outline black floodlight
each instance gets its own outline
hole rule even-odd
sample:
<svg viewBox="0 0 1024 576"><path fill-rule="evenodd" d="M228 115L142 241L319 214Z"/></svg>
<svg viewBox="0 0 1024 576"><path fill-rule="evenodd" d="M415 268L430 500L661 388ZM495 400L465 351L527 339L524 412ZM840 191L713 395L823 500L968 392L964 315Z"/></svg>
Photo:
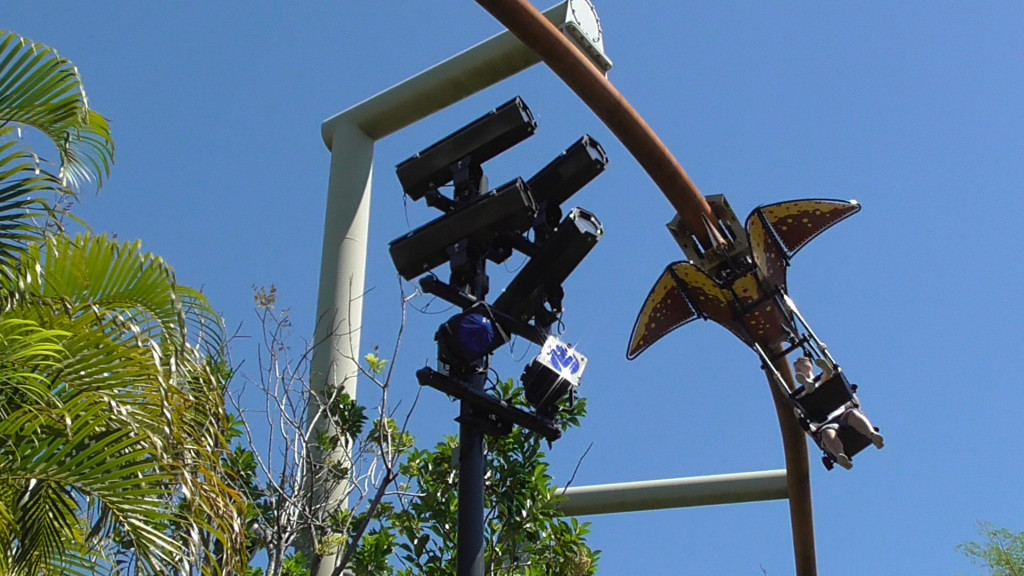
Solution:
<svg viewBox="0 0 1024 576"><path fill-rule="evenodd" d="M538 416L550 420L558 412L558 402L567 395L575 396L575 392L587 363L587 358L571 347L562 342L557 338L550 336L545 343L537 357L526 367L521 379L527 401L535 408Z"/></svg>
<svg viewBox="0 0 1024 576"><path fill-rule="evenodd" d="M469 156L471 164L480 165L534 134L537 126L532 114L521 98L518 96L460 129L396 166L396 173L406 195L417 201L431 190L435 190L453 180L452 166Z"/></svg>
<svg viewBox="0 0 1024 576"><path fill-rule="evenodd" d="M520 233L528 229L536 214L536 207L524 181L518 178L501 187L474 198L450 212L412 231L390 243L389 250L396 268L403 278L410 280L448 261L451 256L449 248L457 242L465 238L484 243L500 234L511 232Z"/></svg>
<svg viewBox="0 0 1024 576"><path fill-rule="evenodd" d="M552 306L552 312L557 313L561 311L561 285L594 246L603 234L603 226L594 215L580 208L574 208L562 222L556 231L522 269L494 303L494 308L520 321L528 322L544 310L545 301Z"/></svg>
<svg viewBox="0 0 1024 576"><path fill-rule="evenodd" d="M538 204L546 203L552 206L559 205L585 186L603 171L608 163L607 155L599 143L588 135L585 135L527 181L531 192Z"/></svg>

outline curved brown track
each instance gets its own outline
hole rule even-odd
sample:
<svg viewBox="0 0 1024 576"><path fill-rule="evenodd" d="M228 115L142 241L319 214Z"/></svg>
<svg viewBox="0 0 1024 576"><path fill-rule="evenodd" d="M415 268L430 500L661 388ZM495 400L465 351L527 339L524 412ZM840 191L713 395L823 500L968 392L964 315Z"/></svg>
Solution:
<svg viewBox="0 0 1024 576"><path fill-rule="evenodd" d="M810 481L809 458L805 433L799 425L791 407L777 385L768 376L768 384L771 391L776 410L782 436L786 465L788 490L796 572L797 576L817 576L812 498ZM793 386L793 373L787 359L783 357L773 363L783 378ZM781 347L774 351L781 352Z"/></svg>
<svg viewBox="0 0 1024 576"><path fill-rule="evenodd" d="M712 247L702 216L713 223L718 221L706 201L685 171L668 149L644 120L598 69L545 18L529 2L516 0L478 0L476 1L527 46L536 52L541 58L592 110L616 136L640 164L664 194L678 213L689 231L694 234L705 248Z"/></svg>
<svg viewBox="0 0 1024 576"><path fill-rule="evenodd" d="M596 66L595 66L526 0L475 0L544 61L610 129L640 164L671 203L689 231L694 234L705 248L712 246L703 221L717 222L709 205L681 166L661 140ZM807 445L804 435L777 386L769 381L780 424L785 454L791 519L797 576L817 576ZM792 386L793 374L783 358L776 367Z"/></svg>

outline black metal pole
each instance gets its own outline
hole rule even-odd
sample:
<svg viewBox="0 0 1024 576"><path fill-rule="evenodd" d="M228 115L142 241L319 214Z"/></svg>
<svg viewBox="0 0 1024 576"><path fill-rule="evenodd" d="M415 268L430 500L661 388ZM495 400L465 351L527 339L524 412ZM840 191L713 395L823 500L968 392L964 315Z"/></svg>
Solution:
<svg viewBox="0 0 1024 576"><path fill-rule="evenodd" d="M460 410L459 484L458 491L459 498L457 548L457 576L485 576L484 531L484 520L485 512L484 487L485 465L483 439L484 435L479 426L474 424L473 408L468 403L462 400ZM474 375L470 385L472 389L483 390L486 379L486 373Z"/></svg>
<svg viewBox="0 0 1024 576"><path fill-rule="evenodd" d="M456 554L457 576L485 576L484 522L485 510L484 487L485 477L484 432L480 424L482 418L473 414L473 408L467 401L460 401L459 488L457 549ZM489 288L489 279L486 273L486 256L483 247L465 239L454 247L451 259L451 284L478 301L486 298ZM486 180L479 165L460 161L454 179L456 201L467 201L486 192ZM481 392L485 389L490 357L485 357L459 369L470 388Z"/></svg>
<svg viewBox="0 0 1024 576"><path fill-rule="evenodd" d="M484 525L485 509L484 486L485 481L484 432L480 424L485 415L475 415L471 404L464 400L460 402L460 424L457 551L457 576L485 576ZM485 389L490 358L485 357L469 365L470 374L466 382L468 387L481 393ZM486 296L487 277L484 271L485 261L481 256L474 264L474 277L469 281L471 295L480 299Z"/></svg>

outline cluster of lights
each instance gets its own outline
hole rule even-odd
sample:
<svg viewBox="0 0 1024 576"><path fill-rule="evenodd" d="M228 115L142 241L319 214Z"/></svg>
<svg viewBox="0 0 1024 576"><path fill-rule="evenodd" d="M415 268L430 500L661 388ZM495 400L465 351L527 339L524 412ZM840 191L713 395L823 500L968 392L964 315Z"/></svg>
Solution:
<svg viewBox="0 0 1024 576"><path fill-rule="evenodd" d="M492 417L532 429L552 439L561 434L553 424L560 402L567 396L573 399L587 361L583 355L549 334L562 312L562 284L603 235L603 226L593 214L576 207L563 216L560 205L604 170L608 160L599 143L585 135L529 179L516 178L489 191L481 165L535 133L536 121L524 102L516 97L399 164L395 170L406 195L414 200L423 199L444 214L391 242L388 250L400 275L409 281L449 262L452 276L447 284L431 273L420 280L421 289L464 309L441 325L435 335L438 345L438 370L422 369L416 373L420 381L470 403ZM541 346L541 351L524 370L521 383L534 414L507 405L470 384L486 372L490 355L514 336L518 335ZM517 249L530 259L491 306L485 301L488 279L483 270L486 260L501 263ZM441 193L439 188L450 185L455 189L451 198Z"/></svg>

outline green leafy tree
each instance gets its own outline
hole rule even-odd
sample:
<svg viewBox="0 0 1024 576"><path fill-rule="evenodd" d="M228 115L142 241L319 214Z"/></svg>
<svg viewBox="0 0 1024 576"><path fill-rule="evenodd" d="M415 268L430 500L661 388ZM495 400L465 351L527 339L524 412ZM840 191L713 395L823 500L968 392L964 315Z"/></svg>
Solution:
<svg viewBox="0 0 1024 576"><path fill-rule="evenodd" d="M62 224L69 203L85 184L101 185L113 161L114 147L106 119L89 108L78 70L53 50L9 32L0 32L0 459L0 573L13 575L142 573L225 574L243 567L249 562L241 539L240 494L221 481L228 419L223 400L225 370L221 321L201 293L176 284L172 268L159 258L143 252L139 243L120 243L96 234L65 235Z"/></svg>
<svg viewBox="0 0 1024 576"><path fill-rule="evenodd" d="M255 303L263 334L259 349L260 366L257 375L240 376L232 396L251 395L255 387L266 401L259 409L245 409L240 401L233 404L241 414L239 439L230 461L231 481L250 501L246 523L253 552L261 556L249 573L253 576L310 576L305 557L296 550L308 549L336 554L340 559L334 573L379 576L454 575L457 526L457 439L449 436L430 450L418 449L406 426L409 413L399 421L388 404L391 365L375 351L363 358L363 377L380 392L380 402L369 411L344 395L323 405L308 387L309 353L291 359L288 312L275 310L276 289L256 288ZM563 517L556 507L559 497L547 469L542 439L517 427L509 437L487 439L486 518L487 560L491 574L581 576L596 573L597 554L585 545L587 526ZM307 480L318 473L323 478L352 480L348 507L327 508L309 497ZM306 456L311 448L329 452L344 438L352 448L352 461L337 464L330 470L311 470ZM330 421L337 435L306 436L310 402ZM493 392L514 405L527 406L522 390L510 380L498 383ZM563 431L578 425L585 412L585 401L580 401L559 415ZM278 458L273 460L264 449L268 433ZM312 544L302 541L305 533L315 536Z"/></svg>
<svg viewBox="0 0 1024 576"><path fill-rule="evenodd" d="M543 439L517 426L509 436L486 438L485 517L485 562L491 575L540 576L544 575L583 576L596 573L597 552L590 549L585 540L589 525L580 523L574 518L563 518L558 509L559 495L550 476L542 447ZM394 541L402 568L393 573L403 576L421 575L446 576L455 574L456 532L458 509L457 437L451 436L430 450L415 450L402 466L403 482L398 507L381 525L378 533L381 540ZM528 407L522 389L510 379L497 383L494 392L509 404ZM558 420L563 432L578 426L585 413L585 400L580 399L572 406L564 406ZM380 565L366 567L380 570Z"/></svg>
<svg viewBox="0 0 1024 576"><path fill-rule="evenodd" d="M992 576L1024 576L1024 532L1015 533L1007 529L997 528L988 523L980 523L980 531L985 540L978 542L965 542L957 548L977 564L989 569Z"/></svg>

